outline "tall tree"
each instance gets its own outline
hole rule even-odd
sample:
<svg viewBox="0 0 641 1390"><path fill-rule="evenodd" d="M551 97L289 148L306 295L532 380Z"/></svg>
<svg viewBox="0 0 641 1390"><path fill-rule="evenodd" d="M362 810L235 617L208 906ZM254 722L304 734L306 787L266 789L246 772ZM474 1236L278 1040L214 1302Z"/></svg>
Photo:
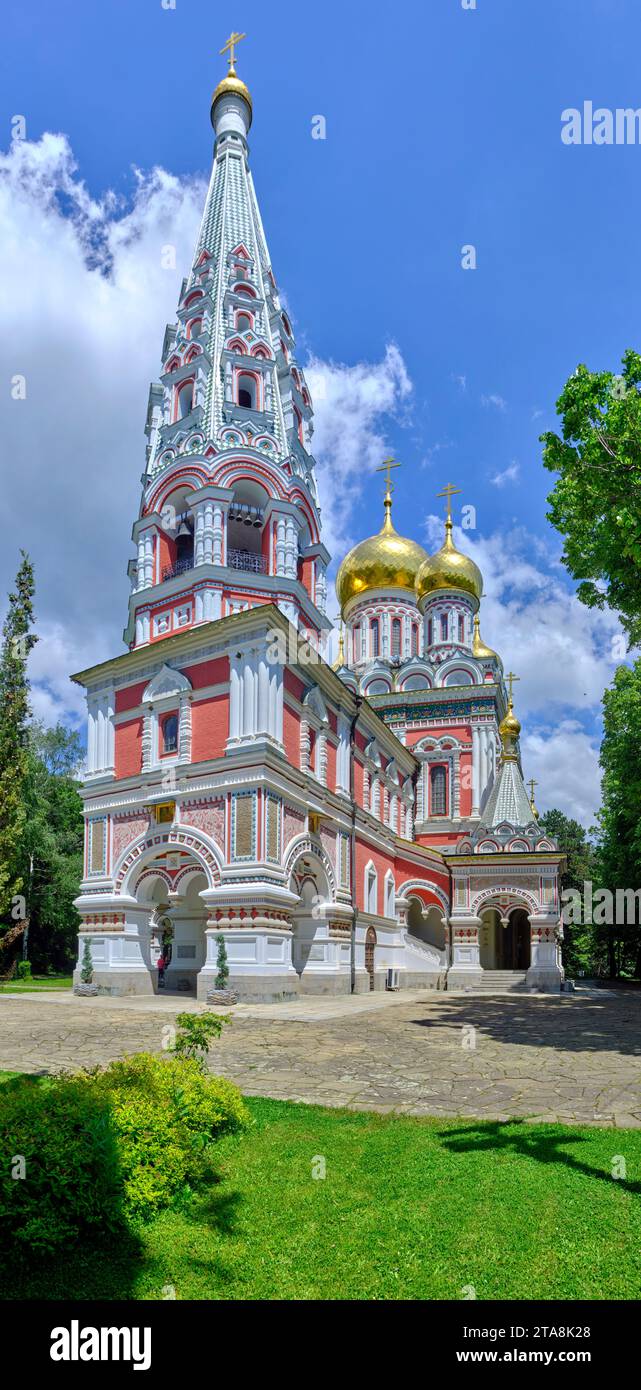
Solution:
<svg viewBox="0 0 641 1390"><path fill-rule="evenodd" d="M84 755L79 735L60 725L48 730L39 723L31 727L25 795L28 816L21 842L22 874L29 884L28 899L29 922L28 956L35 971L40 972L50 968L61 971L74 960L79 918L73 902L79 891L83 864L83 818L77 776Z"/></svg>
<svg viewBox="0 0 641 1390"><path fill-rule="evenodd" d="M25 552L21 551L21 563L16 577L15 590L9 594L7 615L4 622L0 658L0 916L11 912L13 899L24 891L24 878L19 869L20 849L27 816L25 793L28 763L29 688L26 669L29 652L38 639L32 631L34 583L32 564Z"/></svg>
<svg viewBox="0 0 641 1390"><path fill-rule="evenodd" d="M618 376L609 371L593 372L581 364L567 382L556 406L562 421L561 435L550 431L542 435L544 466L559 475L549 496L550 510L548 518L564 538L563 560L574 580L578 581L578 598L589 607L610 606L618 612L631 645L641 644L641 391L641 356L629 348L622 358L622 373Z"/></svg>
<svg viewBox="0 0 641 1390"><path fill-rule="evenodd" d="M584 901L584 884L594 882L596 869L594 847L585 828L576 820L568 817L558 809L550 809L540 817L539 825L557 841L566 858L566 863L561 875L560 890L574 889ZM591 974L595 967L594 930L591 923L574 923L564 924L564 936L562 950L564 966L571 975L581 972Z"/></svg>
<svg viewBox="0 0 641 1390"><path fill-rule="evenodd" d="M614 894L618 890L631 890L634 894L641 885L641 657L630 667L622 665L617 668L612 686L605 691L603 699L604 729L600 758L602 773L602 808L599 815L598 868L600 882ZM629 921L632 897L625 921L620 911L616 914L618 919L601 932L607 946L610 975L625 973L641 977L641 927L636 920Z"/></svg>

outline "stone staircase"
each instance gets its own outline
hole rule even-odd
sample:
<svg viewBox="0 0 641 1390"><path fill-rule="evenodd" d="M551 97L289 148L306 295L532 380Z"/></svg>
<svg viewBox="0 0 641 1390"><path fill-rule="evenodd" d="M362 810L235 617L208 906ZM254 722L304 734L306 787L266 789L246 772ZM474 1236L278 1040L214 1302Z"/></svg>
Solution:
<svg viewBox="0 0 641 1390"><path fill-rule="evenodd" d="M485 970L479 983L474 986L473 993L494 993L515 992L526 993L526 971L496 970Z"/></svg>

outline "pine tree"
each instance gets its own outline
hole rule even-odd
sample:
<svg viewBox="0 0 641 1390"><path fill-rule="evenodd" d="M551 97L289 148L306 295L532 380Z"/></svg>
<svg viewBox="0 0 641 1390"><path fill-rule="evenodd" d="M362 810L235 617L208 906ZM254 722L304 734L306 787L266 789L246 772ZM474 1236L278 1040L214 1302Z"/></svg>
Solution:
<svg viewBox="0 0 641 1390"><path fill-rule="evenodd" d="M228 960L224 935L221 934L218 939L217 952L217 972L215 985L216 989L224 989L228 988L229 973Z"/></svg>
<svg viewBox="0 0 641 1390"><path fill-rule="evenodd" d="M26 553L21 550L21 563L16 577L15 592L9 593L9 605L3 628L0 662L0 915L7 916L11 910L13 900L25 886L25 877L20 868L20 849L26 821L25 786L28 768L29 686L26 669L29 652L38 639L32 632L34 581L32 565Z"/></svg>
<svg viewBox="0 0 641 1390"><path fill-rule="evenodd" d="M93 971L93 963L90 939L86 936L84 943L83 956L81 966L81 979L83 983L88 984L92 983Z"/></svg>

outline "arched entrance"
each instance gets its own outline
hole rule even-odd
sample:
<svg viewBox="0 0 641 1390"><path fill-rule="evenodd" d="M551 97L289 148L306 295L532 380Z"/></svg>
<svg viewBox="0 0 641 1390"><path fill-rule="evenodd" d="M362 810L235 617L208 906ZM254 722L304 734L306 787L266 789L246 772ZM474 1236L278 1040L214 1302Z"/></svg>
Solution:
<svg viewBox="0 0 641 1390"><path fill-rule="evenodd" d="M479 932L480 964L484 970L498 970L526 972L530 965L530 924L527 909L520 907L514 907L504 914L498 908L487 908L481 912L481 927Z"/></svg>
<svg viewBox="0 0 641 1390"><path fill-rule="evenodd" d="M374 970L375 952L377 941L376 931L371 925L367 929L365 943L365 968L369 977L369 988L372 992L375 987L375 979Z"/></svg>
<svg viewBox="0 0 641 1390"><path fill-rule="evenodd" d="M206 959L206 943L205 934L208 912L200 895L208 888L208 881L203 869L192 860L181 857L164 856L146 865L135 886L135 896L138 904L147 914L147 948L143 951L150 972L154 993L159 989L158 963L161 953L170 958L165 974L162 993L196 995L196 978Z"/></svg>
<svg viewBox="0 0 641 1390"><path fill-rule="evenodd" d="M530 926L527 912L521 908L517 908L509 913L507 926L501 930L500 941L500 962L496 968L514 971L526 971L530 965Z"/></svg>
<svg viewBox="0 0 641 1390"><path fill-rule="evenodd" d="M335 908L331 878L332 870L320 845L310 839L302 845L291 871L289 885L298 902L291 911L292 931L292 964L299 978L300 993L334 993L349 992L349 938L332 926L332 913Z"/></svg>
<svg viewBox="0 0 641 1390"><path fill-rule="evenodd" d="M445 948L445 927L443 923L443 908L438 905L425 903L417 896L410 896L407 915L407 925L409 933L425 943L441 951Z"/></svg>

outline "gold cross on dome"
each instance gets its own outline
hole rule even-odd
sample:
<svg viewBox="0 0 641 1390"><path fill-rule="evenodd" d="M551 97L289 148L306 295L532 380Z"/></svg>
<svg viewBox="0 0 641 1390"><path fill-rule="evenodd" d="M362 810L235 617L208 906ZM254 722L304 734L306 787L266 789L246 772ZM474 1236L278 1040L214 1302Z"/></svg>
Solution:
<svg viewBox="0 0 641 1390"><path fill-rule="evenodd" d="M246 34L233 31L219 53L223 55L229 50L229 73L234 75L235 67L235 47L241 41L246 38Z"/></svg>
<svg viewBox="0 0 641 1390"><path fill-rule="evenodd" d="M390 499L395 485L391 478L391 469L403 466L391 457L382 462L384 463L374 471L385 472L386 476L386 499Z"/></svg>
<svg viewBox="0 0 641 1390"><path fill-rule="evenodd" d="M509 685L509 695L510 705L513 701L513 682L521 680L520 678L510 671L506 676L506 680L508 681Z"/></svg>
<svg viewBox="0 0 641 1390"><path fill-rule="evenodd" d="M534 787L538 786L538 782L533 778L529 780L528 785L530 789L530 799L532 803L534 800Z"/></svg>
<svg viewBox="0 0 641 1390"><path fill-rule="evenodd" d="M451 499L453 495L460 494L462 490L449 483L445 485L442 491L437 494L437 497L447 497L447 520L451 522Z"/></svg>

